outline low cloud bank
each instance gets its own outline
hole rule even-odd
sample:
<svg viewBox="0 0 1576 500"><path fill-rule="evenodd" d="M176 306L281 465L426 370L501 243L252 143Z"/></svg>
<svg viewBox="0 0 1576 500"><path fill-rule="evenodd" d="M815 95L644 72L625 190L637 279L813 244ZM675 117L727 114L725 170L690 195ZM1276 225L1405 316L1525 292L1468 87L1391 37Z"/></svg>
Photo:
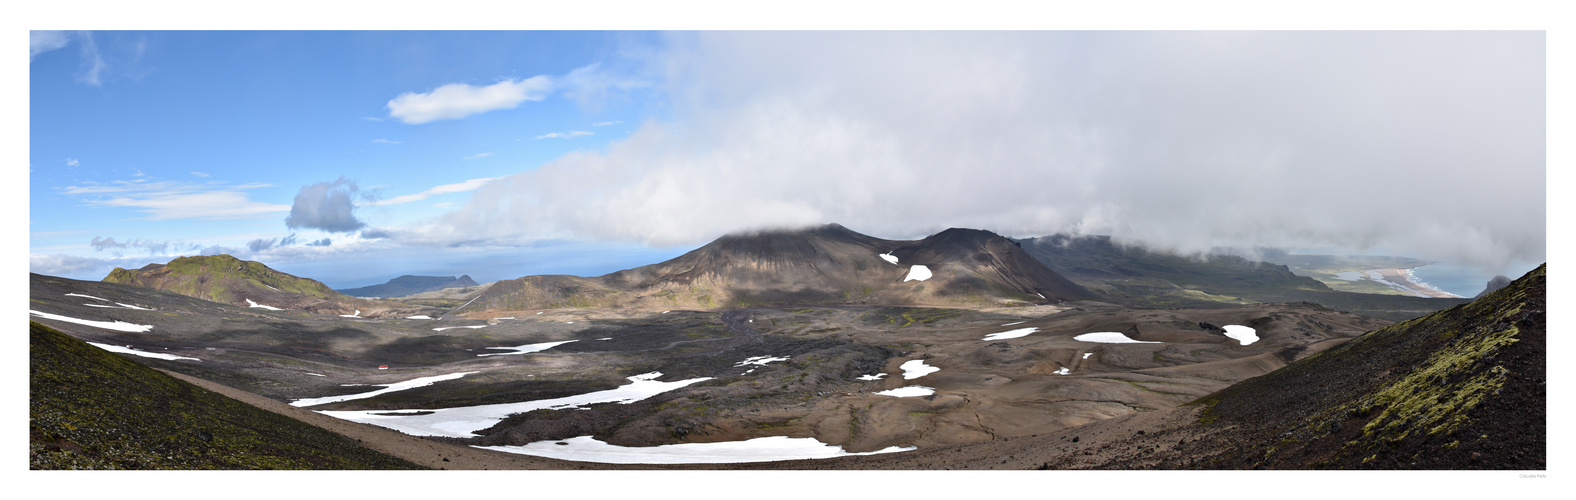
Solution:
<svg viewBox="0 0 1576 500"><path fill-rule="evenodd" d="M1336 247L1357 251L1376 248L1486 266L1545 259L1544 36L1531 32L961 33L705 33L675 34L659 59L677 121L647 124L603 150L574 152L533 170L498 179L478 188L469 204L447 215L427 236L454 242L552 238L636 242L659 246L693 245L738 230L835 222L883 237L917 237L950 227L983 228L1014 236L1105 234L1187 253L1225 246Z"/></svg>

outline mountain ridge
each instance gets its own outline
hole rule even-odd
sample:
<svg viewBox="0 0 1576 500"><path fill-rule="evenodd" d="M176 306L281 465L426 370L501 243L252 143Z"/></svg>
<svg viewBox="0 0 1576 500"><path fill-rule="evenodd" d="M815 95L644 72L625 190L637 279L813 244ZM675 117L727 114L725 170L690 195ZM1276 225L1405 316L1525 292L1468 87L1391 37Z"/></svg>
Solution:
<svg viewBox="0 0 1576 500"><path fill-rule="evenodd" d="M340 289L334 290L340 293L351 296L367 298L384 297L382 298L401 297L450 288L472 287L481 285L467 275L462 275L458 277L450 276L425 276L403 275L380 284L354 288Z"/></svg>
<svg viewBox="0 0 1576 500"><path fill-rule="evenodd" d="M618 307L644 309L696 308L707 309L779 305L852 304L984 306L1094 299L1095 295L1031 257L1008 239L987 231L954 228L917 241L886 240L859 233L834 223L797 229L752 231L726 235L674 259L594 277L539 275L498 282L463 311L506 310L566 307ZM930 272L930 278L909 280L910 272L920 265ZM897 264L882 256L896 256Z"/></svg>

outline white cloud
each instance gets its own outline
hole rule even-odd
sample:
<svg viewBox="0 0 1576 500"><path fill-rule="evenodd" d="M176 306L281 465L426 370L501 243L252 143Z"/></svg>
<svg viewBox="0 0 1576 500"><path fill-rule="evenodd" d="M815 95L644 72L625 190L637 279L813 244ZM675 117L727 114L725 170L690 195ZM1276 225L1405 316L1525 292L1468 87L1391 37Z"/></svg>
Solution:
<svg viewBox="0 0 1576 500"><path fill-rule="evenodd" d="M621 121L605 121L601 122L596 122L591 124L591 126L596 127L607 126L624 123Z"/></svg>
<svg viewBox="0 0 1576 500"><path fill-rule="evenodd" d="M563 133L555 132L537 136L533 138L538 140L543 139L557 138L564 139L570 139L578 137L594 135L594 133L583 131L570 131Z"/></svg>
<svg viewBox="0 0 1576 500"><path fill-rule="evenodd" d="M211 175L203 172L193 171L189 174L198 177L207 178Z"/></svg>
<svg viewBox="0 0 1576 500"><path fill-rule="evenodd" d="M148 181L145 176L128 181L115 181L108 184L88 183L61 188L66 195L99 195L84 201L90 205L133 208L148 214L150 220L195 219L217 220L251 218L289 210L290 206L253 201L243 190L269 186L255 183L232 186L199 185L172 181Z"/></svg>
<svg viewBox="0 0 1576 500"><path fill-rule="evenodd" d="M525 101L541 101L554 87L552 79L546 76L537 76L522 80L506 80L492 85L481 87L459 83L443 85L428 93L403 93L387 103L390 118L398 119L407 124L421 124L439 120L458 119L474 114L503 109L511 109Z"/></svg>
<svg viewBox="0 0 1576 500"><path fill-rule="evenodd" d="M67 158L65 161L65 165L70 166L78 166L80 161L74 158Z"/></svg>
<svg viewBox="0 0 1576 500"><path fill-rule="evenodd" d="M77 76L78 82L96 86L102 86L101 74L107 66L91 33L83 32L79 35L81 50L81 60L82 70Z"/></svg>
<svg viewBox="0 0 1576 500"><path fill-rule="evenodd" d="M483 158L491 156L494 154L489 152L485 152L474 155L462 158L462 160L471 160Z"/></svg>
<svg viewBox="0 0 1576 500"><path fill-rule="evenodd" d="M1107 234L1187 251L1250 244L1388 249L1486 266L1514 259L1542 260L1546 241L1544 34L1533 32L705 32L673 35L668 53L659 59L677 124L649 123L603 150L573 152L535 169L490 182L444 219L447 238L570 238L630 241L661 245L694 244L741 229L835 222L882 237L914 237L949 227L975 227L1023 237L1063 232Z"/></svg>
<svg viewBox="0 0 1576 500"><path fill-rule="evenodd" d="M397 141L385 139L375 139L370 142L376 143L393 144L401 144L401 141Z"/></svg>
<svg viewBox="0 0 1576 500"><path fill-rule="evenodd" d="M415 194L399 196L366 204L367 205L390 205L399 204L422 200L435 195L453 193L472 191L500 177L485 178L472 179L462 182L437 186Z"/></svg>
<svg viewBox="0 0 1576 500"><path fill-rule="evenodd" d="M71 36L70 32L58 31L35 30L30 32L30 62L41 54L61 48L68 44L71 40Z"/></svg>
<svg viewBox="0 0 1576 500"><path fill-rule="evenodd" d="M302 187L296 196L285 220L286 227L319 229L330 232L352 232L365 227L365 223L354 216L355 205L352 200L359 188L354 181L342 177L334 181L328 181L316 183Z"/></svg>

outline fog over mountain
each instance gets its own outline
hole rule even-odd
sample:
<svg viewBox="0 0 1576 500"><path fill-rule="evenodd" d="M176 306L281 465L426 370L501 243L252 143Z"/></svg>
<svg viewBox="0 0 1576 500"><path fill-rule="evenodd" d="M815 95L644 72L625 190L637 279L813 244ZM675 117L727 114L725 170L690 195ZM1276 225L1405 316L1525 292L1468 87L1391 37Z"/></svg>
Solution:
<svg viewBox="0 0 1576 500"><path fill-rule="evenodd" d="M644 243L659 246L696 245L731 231L836 221L885 238L912 238L950 227L974 227L1020 237L1057 233L1104 234L1191 253L1221 246L1321 247L1406 254L1491 268L1545 260L1545 36L1539 32L1016 32L882 33L704 32L671 34L662 50L636 55L673 104L671 121L648 121L626 139L599 150L584 150L484 185L467 204L404 238L443 241L515 241L547 238Z"/></svg>

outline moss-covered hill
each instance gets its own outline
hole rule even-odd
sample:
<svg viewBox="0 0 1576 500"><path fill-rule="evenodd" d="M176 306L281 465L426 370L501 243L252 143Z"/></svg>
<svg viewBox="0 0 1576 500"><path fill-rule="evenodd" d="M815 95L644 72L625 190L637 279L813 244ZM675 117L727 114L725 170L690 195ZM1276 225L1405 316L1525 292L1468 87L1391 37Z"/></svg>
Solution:
<svg viewBox="0 0 1576 500"><path fill-rule="evenodd" d="M412 463L364 448L342 436L215 394L90 345L35 322L30 322L30 469L418 469Z"/></svg>
<svg viewBox="0 0 1576 500"><path fill-rule="evenodd" d="M274 270L259 262L241 260L229 255L179 257L165 264L151 264L135 270L116 268L104 278L104 282L142 286L205 300L241 307L252 307L254 303L276 308L307 311L321 314L354 315L361 317L401 317L419 314L438 314L434 308L394 301L373 301L342 294L317 281Z"/></svg>
<svg viewBox="0 0 1576 500"><path fill-rule="evenodd" d="M341 298L345 296L314 280L298 277L271 269L259 262L241 260L229 255L179 257L163 265L151 264L135 271L116 267L103 281L115 283L140 285L216 302L245 306L244 298L282 293L318 298Z"/></svg>
<svg viewBox="0 0 1576 500"><path fill-rule="evenodd" d="M1504 288L1471 303L1370 332L1336 348L1299 361L1274 372L1241 382L1199 401L1206 409L1200 426L1215 436L1191 444L1190 463L1171 466L1245 468L1473 469L1542 469L1547 467L1545 264Z"/></svg>

